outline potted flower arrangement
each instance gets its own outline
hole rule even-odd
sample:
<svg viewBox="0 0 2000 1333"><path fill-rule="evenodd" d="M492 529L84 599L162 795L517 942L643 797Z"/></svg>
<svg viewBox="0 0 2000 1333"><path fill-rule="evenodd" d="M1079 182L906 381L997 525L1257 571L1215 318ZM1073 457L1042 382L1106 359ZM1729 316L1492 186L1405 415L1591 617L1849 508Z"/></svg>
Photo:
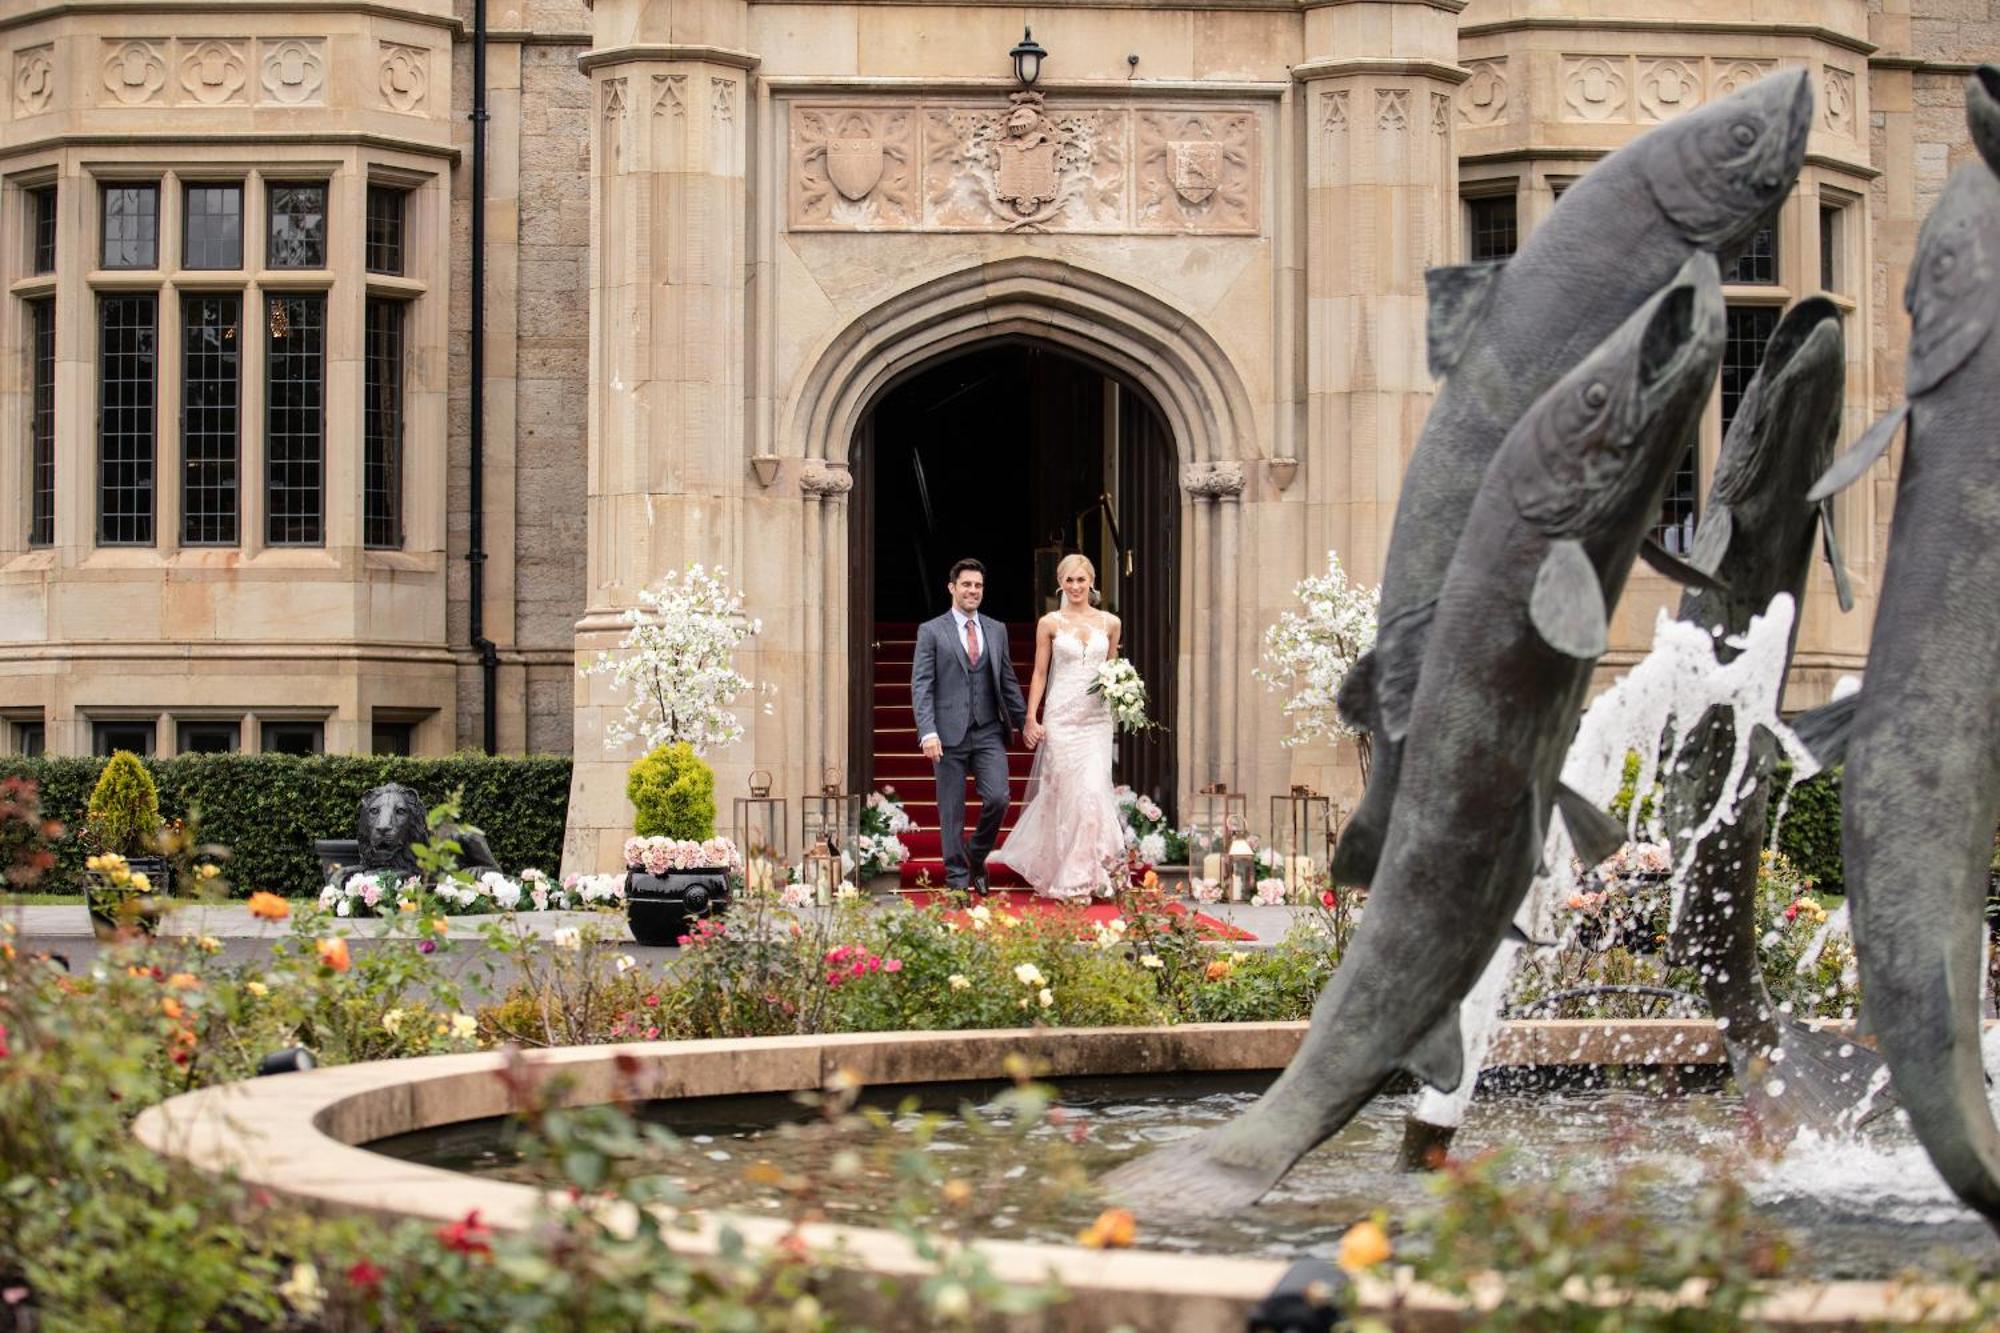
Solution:
<svg viewBox="0 0 2000 1333"><path fill-rule="evenodd" d="M1143 868L1186 866L1188 859L1188 839L1185 832L1172 826L1161 807L1152 797L1138 793L1128 786L1122 784L1114 789L1114 795L1125 829L1127 845Z"/></svg>
<svg viewBox="0 0 2000 1333"><path fill-rule="evenodd" d="M171 866L157 851L162 823L154 780L135 754L118 750L108 761L89 799L83 838L91 853L87 859L86 904L95 932L104 939L127 927L149 934L156 930L162 910L161 898L171 893Z"/></svg>
<svg viewBox="0 0 2000 1333"><path fill-rule="evenodd" d="M854 845L855 875L872 890L893 890L900 881L900 867L911 855L899 835L917 830L918 824L908 815L902 799L891 786L868 794L862 810Z"/></svg>
<svg viewBox="0 0 2000 1333"><path fill-rule="evenodd" d="M1262 665L1252 673L1272 691L1289 694L1281 708L1292 729L1282 743L1289 747L1353 739L1362 777L1368 777L1371 756L1370 737L1352 727L1339 714L1335 700L1350 670L1375 643L1380 600L1380 588L1351 584L1336 554L1329 552L1327 573L1308 577L1296 584L1295 593L1304 606L1303 612L1285 612L1265 633Z"/></svg>
<svg viewBox="0 0 2000 1333"><path fill-rule="evenodd" d="M580 670L582 675L609 674L627 693L625 714L605 729L615 744L640 739L651 748L628 772L627 794L635 809L635 837L625 843L627 916L638 943L675 944L691 919L725 910L730 897L730 877L742 873L742 857L730 839L717 837L713 771L701 756L741 739L743 723L728 707L740 694L762 690L733 667L735 651L761 631L761 622L745 617L742 597L726 588L719 568L712 573L695 564L684 573L669 572L624 616L630 627L616 651L606 651Z"/></svg>

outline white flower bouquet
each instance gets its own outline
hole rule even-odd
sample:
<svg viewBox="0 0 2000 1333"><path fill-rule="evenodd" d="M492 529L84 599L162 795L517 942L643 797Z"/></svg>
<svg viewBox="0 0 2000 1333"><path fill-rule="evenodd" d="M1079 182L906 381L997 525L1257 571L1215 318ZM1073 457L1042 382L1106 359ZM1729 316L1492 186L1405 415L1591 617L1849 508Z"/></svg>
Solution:
<svg viewBox="0 0 2000 1333"><path fill-rule="evenodd" d="M1106 662L1097 669L1096 677L1087 692L1103 696L1110 705L1115 725L1122 731L1140 732L1157 726L1147 715L1147 686L1135 667L1128 659L1116 658Z"/></svg>
<svg viewBox="0 0 2000 1333"><path fill-rule="evenodd" d="M579 909L623 900L623 875L571 876L558 886L543 871L527 869L516 879L497 871L463 872L447 875L431 887L418 876L398 879L380 872L357 872L323 886L318 905L340 917L359 917L438 907L448 913L485 913Z"/></svg>
<svg viewBox="0 0 2000 1333"><path fill-rule="evenodd" d="M918 824L908 816L903 802L891 786L868 794L861 811L857 835L853 841L847 866L864 879L893 872L909 858L910 852L898 835L917 830Z"/></svg>

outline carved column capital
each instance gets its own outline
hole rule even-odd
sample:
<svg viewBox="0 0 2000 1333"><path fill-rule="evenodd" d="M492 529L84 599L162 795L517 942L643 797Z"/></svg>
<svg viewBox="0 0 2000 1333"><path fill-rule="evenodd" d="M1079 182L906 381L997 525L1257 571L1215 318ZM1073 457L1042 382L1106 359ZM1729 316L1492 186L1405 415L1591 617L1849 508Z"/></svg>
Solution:
<svg viewBox="0 0 2000 1333"><path fill-rule="evenodd" d="M1246 476L1244 466L1239 461L1191 465L1182 471L1182 487L1191 498L1216 500L1239 498L1245 488Z"/></svg>
<svg viewBox="0 0 2000 1333"><path fill-rule="evenodd" d="M803 498L834 501L844 497L852 490L854 478L845 465L818 460L807 460L798 480Z"/></svg>

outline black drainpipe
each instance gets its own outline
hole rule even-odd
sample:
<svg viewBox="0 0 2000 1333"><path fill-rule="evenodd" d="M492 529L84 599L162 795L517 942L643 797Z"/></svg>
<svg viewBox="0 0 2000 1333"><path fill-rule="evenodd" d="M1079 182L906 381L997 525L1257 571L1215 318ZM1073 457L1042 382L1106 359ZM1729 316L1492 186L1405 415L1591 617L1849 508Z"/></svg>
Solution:
<svg viewBox="0 0 2000 1333"><path fill-rule="evenodd" d="M486 62L488 36L485 0L474 0L473 67L471 216L469 386L470 431L469 544L466 557L469 565L469 635L472 648L478 653L482 676L484 753L491 754L497 750L497 671L499 663L496 645L484 635L483 597L484 541L484 472L485 220L486 129L488 120Z"/></svg>

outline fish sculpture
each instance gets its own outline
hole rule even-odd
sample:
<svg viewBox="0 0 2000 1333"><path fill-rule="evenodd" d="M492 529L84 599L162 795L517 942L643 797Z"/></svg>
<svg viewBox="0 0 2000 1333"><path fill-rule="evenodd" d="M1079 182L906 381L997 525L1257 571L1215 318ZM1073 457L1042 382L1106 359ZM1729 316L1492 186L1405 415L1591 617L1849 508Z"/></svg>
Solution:
<svg viewBox="0 0 2000 1333"><path fill-rule="evenodd" d="M1428 350L1431 372L1444 380L1404 474L1384 569L1377 644L1349 673L1337 701L1344 719L1371 735L1372 761L1364 797L1344 828L1330 867L1337 883L1369 883L1382 848L1398 783L1401 751L1436 599L1487 465L1521 414L1672 277L1695 251L1728 253L1742 245L1789 194L1803 161L1814 105L1804 69L1774 73L1708 106L1660 126L1605 159L1579 180L1515 255L1504 262L1434 269L1429 276ZM1624 840L1614 823L1565 793L1564 820L1586 858L1603 859ZM1686 574L1654 547L1648 557L1678 577Z"/></svg>
<svg viewBox="0 0 2000 1333"><path fill-rule="evenodd" d="M1155 1212L1219 1211L1256 1201L1305 1153L1337 1131L1400 1070L1449 1091L1464 1074L1458 1007L1496 949L1537 870L1561 769L1595 662L1606 646L1609 618L1678 461L1684 456L1720 360L1724 323L1716 260L1704 250L1541 398L1507 436L1473 504L1438 602L1430 663L1416 689L1401 794L1364 919L1341 965L1323 990L1302 1047L1264 1098L1227 1125L1122 1167L1105 1181L1109 1193Z"/></svg>
<svg viewBox="0 0 2000 1333"><path fill-rule="evenodd" d="M1833 459L1840 429L1846 369L1840 311L1822 296L1793 305L1776 327L1727 431L1691 554L1695 567L1717 577L1720 586L1688 589L1680 604L1679 619L1710 631L1721 663L1735 659L1732 645L1782 592L1799 604L1817 547L1826 554L1842 610L1852 609L1853 599L1827 500L1814 505L1805 496ZM1759 964L1755 911L1760 854L1765 841L1779 746L1769 732L1758 727L1731 818L1704 833L1682 864L1680 906L1668 949L1675 963L1696 968L1740 1087L1768 1136L1779 1137L1802 1125L1824 1132L1838 1129L1870 1091L1880 1062L1867 1048L1784 1017L1771 999ZM1673 838L1700 827L1724 798L1738 744L1735 709L1714 706L1685 730L1664 785L1666 827Z"/></svg>
<svg viewBox="0 0 2000 1333"><path fill-rule="evenodd" d="M1981 1053L1982 920L1993 834L2000 805L2000 424L2000 174L1981 161L1955 171L1922 231L1904 298L1913 322L1906 367L1906 400L1841 457L1810 495L1819 500L1861 477L1908 425L1866 676L1860 691L1808 720L1799 732L1827 762L1844 757L1842 850L1862 991L1862 1025L1889 1067L1896 1099L1940 1174L1960 1198L2000 1230L2000 1134L1990 1109ZM1991 77L1974 77L1968 100L1975 129L1992 110Z"/></svg>

